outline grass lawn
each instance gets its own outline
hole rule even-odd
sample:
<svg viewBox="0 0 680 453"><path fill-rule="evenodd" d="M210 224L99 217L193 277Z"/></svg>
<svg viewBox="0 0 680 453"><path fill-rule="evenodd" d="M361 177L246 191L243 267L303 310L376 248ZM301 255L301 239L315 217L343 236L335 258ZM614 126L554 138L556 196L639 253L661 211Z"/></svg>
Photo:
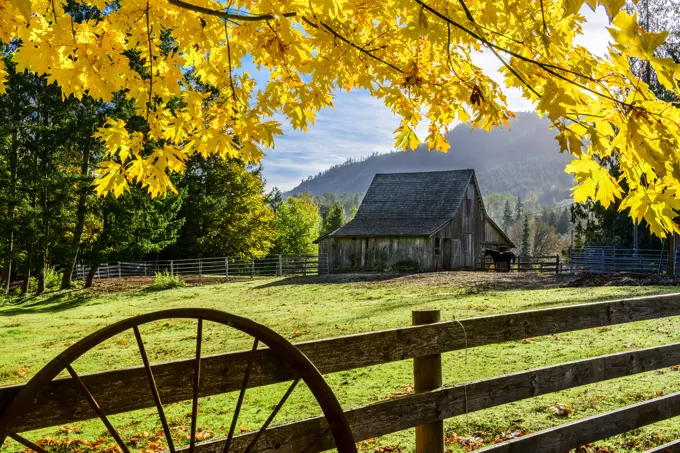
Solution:
<svg viewBox="0 0 680 453"><path fill-rule="evenodd" d="M550 276L484 274L461 272L373 278L317 277L241 281L152 292L142 290L112 293L77 291L52 293L37 298L7 299L0 307L0 386L24 382L61 351L84 336L115 321L149 311L181 307L215 308L244 316L267 325L294 342L409 325L412 309L441 308L443 319L457 319L602 300L680 291L678 287L564 287L566 280ZM447 420L446 424L450 451L462 452L516 434L528 433L680 390L680 372L666 369L572 389ZM450 385L577 359L680 341L680 318L671 318L536 338L444 354L444 384ZM413 380L410 360L325 376L345 409L380 400L406 390ZM144 326L141 330L152 363L190 357L194 354L196 325L191 321L174 320ZM670 420L602 442L578 451L607 452L640 452L680 436L680 420ZM78 360L73 367L81 373L141 364L132 332L115 338ZM84 451L88 445L67 442L68 436L86 439L92 449L102 450L102 443L113 443L98 420L70 426L49 428L25 435L33 440L47 436L54 451ZM127 441L141 449L155 452L154 442L163 435L155 411L147 410L110 417ZM248 390L238 429L256 429L262 424L287 387L288 383ZM204 398L200 402L199 426L205 438L227 434L236 394ZM207 323L204 329L203 354L248 349L252 340L225 328ZM320 410L305 388L297 388L277 417L278 422L314 415ZM409 430L360 443L363 451L414 451L414 430ZM167 407L174 435L181 440L187 437L190 405L183 403ZM10 451L20 450L17 444L7 442Z"/></svg>

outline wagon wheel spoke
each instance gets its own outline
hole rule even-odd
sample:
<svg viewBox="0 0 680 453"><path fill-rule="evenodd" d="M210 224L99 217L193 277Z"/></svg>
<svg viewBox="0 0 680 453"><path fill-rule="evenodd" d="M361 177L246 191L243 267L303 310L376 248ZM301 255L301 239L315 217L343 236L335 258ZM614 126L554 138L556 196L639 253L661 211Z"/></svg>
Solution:
<svg viewBox="0 0 680 453"><path fill-rule="evenodd" d="M277 414L288 398L292 393L295 388L299 382L301 378L298 376L292 383L282 398L276 406L268 418L255 436L250 443L246 448L243 453L249 453L274 419Z"/></svg>
<svg viewBox="0 0 680 453"><path fill-rule="evenodd" d="M175 453L175 449L170 430L164 411L155 381L152 369L151 369L138 326L134 326L133 328L135 336L146 373L153 396L154 401L158 411L168 445L169 450L171 453Z"/></svg>
<svg viewBox="0 0 680 453"><path fill-rule="evenodd" d="M203 326L201 318L198 318L196 352L195 367L192 404L192 413L190 441L190 453L194 453L196 437L196 429L198 405L198 400L200 380L201 360L202 329Z"/></svg>
<svg viewBox="0 0 680 453"><path fill-rule="evenodd" d="M74 381L80 389L96 413L105 425L110 433L116 441L121 449L125 453L129 453L128 449L125 445L119 434L110 422L87 387L70 364L69 363L66 367Z"/></svg>
<svg viewBox="0 0 680 453"><path fill-rule="evenodd" d="M242 383L241 389L239 395L229 431L223 452L228 453L230 448L238 418L247 386L252 367L253 360L259 343L259 339L255 337L249 356L248 362Z"/></svg>
<svg viewBox="0 0 680 453"><path fill-rule="evenodd" d="M15 433L9 433L9 437L27 447L38 453L48 453L47 451L25 438Z"/></svg>

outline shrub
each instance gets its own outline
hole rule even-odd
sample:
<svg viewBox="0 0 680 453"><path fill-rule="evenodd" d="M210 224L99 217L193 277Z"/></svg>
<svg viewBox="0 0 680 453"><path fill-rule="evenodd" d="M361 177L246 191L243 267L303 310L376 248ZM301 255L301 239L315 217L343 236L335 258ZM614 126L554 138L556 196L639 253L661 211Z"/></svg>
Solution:
<svg viewBox="0 0 680 453"><path fill-rule="evenodd" d="M58 290L61 285L62 273L57 271L52 267L48 267L46 271L45 282L45 291ZM28 291L31 292L36 292L38 287L38 281L37 277L30 277Z"/></svg>
<svg viewBox="0 0 680 453"><path fill-rule="evenodd" d="M186 286L185 282L177 276L172 276L167 270L162 272L156 272L154 282L152 288L156 290L162 290Z"/></svg>

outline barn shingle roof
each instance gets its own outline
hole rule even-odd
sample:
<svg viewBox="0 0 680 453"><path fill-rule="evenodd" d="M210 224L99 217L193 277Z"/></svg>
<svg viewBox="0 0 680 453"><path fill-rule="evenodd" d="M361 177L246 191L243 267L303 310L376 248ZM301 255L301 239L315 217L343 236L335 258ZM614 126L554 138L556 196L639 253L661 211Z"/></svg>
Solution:
<svg viewBox="0 0 680 453"><path fill-rule="evenodd" d="M428 236L434 233L455 216L466 190L474 175L474 170L462 170L408 173L376 174L354 219L330 235L335 237L358 236Z"/></svg>

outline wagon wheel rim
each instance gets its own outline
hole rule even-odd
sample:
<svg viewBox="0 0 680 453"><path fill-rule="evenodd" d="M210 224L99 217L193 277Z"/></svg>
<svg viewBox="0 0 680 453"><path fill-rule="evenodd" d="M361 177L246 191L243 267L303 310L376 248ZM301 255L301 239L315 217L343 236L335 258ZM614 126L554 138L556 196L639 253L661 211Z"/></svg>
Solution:
<svg viewBox="0 0 680 453"><path fill-rule="evenodd" d="M236 425L248 384L256 351L260 343L270 348L281 361L290 365L297 374L285 393L242 453L250 453L301 380L305 383L316 400L329 426L319 433L303 452L314 451L314 446L330 431L339 453L356 453L357 449L351 429L342 409L333 392L319 371L307 357L289 341L268 327L243 317L214 309L192 308L180 308L164 310L136 316L114 323L91 334L72 345L42 368L22 389L0 415L0 447L8 437L39 453L48 453L44 449L12 430L13 423L30 409L31 401L63 371L67 371L91 407L124 453L129 453L127 446L72 365L80 357L103 342L129 330L133 331L146 373L148 382L170 452L178 451L175 447L141 334L138 326L167 318L197 320L196 350L193 382L190 441L188 451L193 453L197 444L196 437L203 331L203 322L208 321L234 328L254 338L228 435L224 438L224 453L229 453L234 437Z"/></svg>

